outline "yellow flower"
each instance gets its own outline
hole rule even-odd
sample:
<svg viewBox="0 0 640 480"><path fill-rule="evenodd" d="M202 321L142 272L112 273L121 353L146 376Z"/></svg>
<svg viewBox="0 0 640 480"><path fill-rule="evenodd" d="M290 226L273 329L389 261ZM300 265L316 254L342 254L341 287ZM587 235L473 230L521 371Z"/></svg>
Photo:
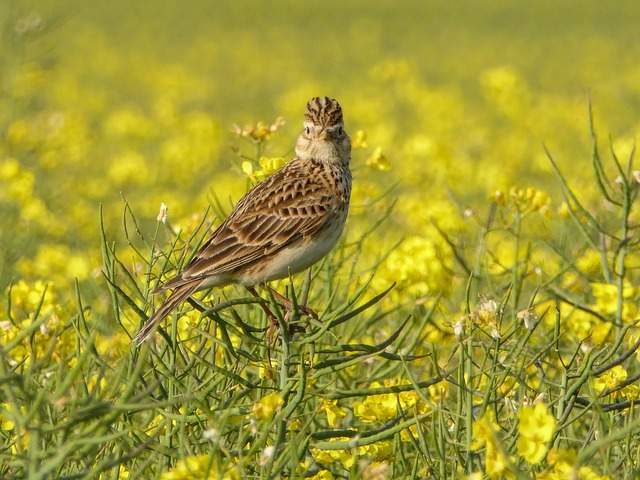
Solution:
<svg viewBox="0 0 640 480"><path fill-rule="evenodd" d="M595 299L595 310L604 314L613 314L617 312L618 308L618 289L617 285L604 283L592 283L591 286L593 295ZM634 287L627 281L624 282L622 294L624 302L623 303L622 314L623 320L627 321L634 320L637 309L634 303L630 301L633 297L635 293Z"/></svg>
<svg viewBox="0 0 640 480"><path fill-rule="evenodd" d="M583 466L578 469L578 480L610 480L610 477L606 475L600 475L595 472L591 467L587 466Z"/></svg>
<svg viewBox="0 0 640 480"><path fill-rule="evenodd" d="M123 331L119 331L106 336L104 335L98 335L96 338L95 345L98 352L102 357L114 360L126 352L130 347L130 339Z"/></svg>
<svg viewBox="0 0 640 480"><path fill-rule="evenodd" d="M503 478L508 471L508 461L501 449L494 443L489 443L486 445L485 456L485 466L486 472L491 479Z"/></svg>
<svg viewBox="0 0 640 480"><path fill-rule="evenodd" d="M355 452L348 450L323 450L312 448L311 453L316 462L322 465L329 465L333 463L341 463L344 467L349 468L354 464L355 458ZM345 437L338 437L332 441L343 441L348 439Z"/></svg>
<svg viewBox="0 0 640 480"><path fill-rule="evenodd" d="M383 153L381 147L376 147L372 153L366 160L366 165L374 169L381 171L387 171L391 169L391 165L386 157Z"/></svg>
<svg viewBox="0 0 640 480"><path fill-rule="evenodd" d="M581 256L577 258L575 264L578 269L583 272L589 275L595 275L600 272L601 266L601 261L602 257L600 252L594 249L587 249Z"/></svg>
<svg viewBox="0 0 640 480"><path fill-rule="evenodd" d="M629 400L637 401L640 397L640 385L630 384L632 385L628 385L621 390L620 395L624 397Z"/></svg>
<svg viewBox="0 0 640 480"><path fill-rule="evenodd" d="M150 421L147 426L147 432L149 435L158 434L165 434L167 427L167 419L163 415L157 414Z"/></svg>
<svg viewBox="0 0 640 480"><path fill-rule="evenodd" d="M119 465L117 473L117 479L120 480L128 480L130 477L130 472L127 467L123 465ZM113 478L111 473L101 473L99 477L98 476L99 480L107 480Z"/></svg>
<svg viewBox="0 0 640 480"><path fill-rule="evenodd" d="M524 81L514 69L508 66L502 66L489 69L483 73L480 80L486 97L497 110L510 117L518 117L527 103L529 96L528 89Z"/></svg>
<svg viewBox="0 0 640 480"><path fill-rule="evenodd" d="M398 400L395 394L370 395L361 400L353 403L354 414L364 422L383 422L392 419L397 415Z"/></svg>
<svg viewBox="0 0 640 480"><path fill-rule="evenodd" d="M327 470L320 470L319 472L314 475L309 477L304 477L308 480L334 480L334 476L331 471Z"/></svg>
<svg viewBox="0 0 640 480"><path fill-rule="evenodd" d="M408 391L406 392L381 394L368 396L361 400L354 402L353 407L354 414L363 422L383 422L395 418L398 414L399 407L403 410L413 409L415 407L420 414L428 412L429 407L420 398L415 391ZM390 386L397 383L397 381L386 381L384 386ZM374 382L370 385L375 388L381 386L379 382Z"/></svg>
<svg viewBox="0 0 640 480"><path fill-rule="evenodd" d="M222 474L220 474L215 462L207 453L202 455L192 456L186 457L178 461L174 467L168 471L162 473L159 480L239 480L239 473L234 467L226 468Z"/></svg>
<svg viewBox="0 0 640 480"><path fill-rule="evenodd" d="M604 322L590 314L581 310L576 309L564 317L569 332L577 341L587 341L592 344L597 345L601 345L608 337L612 327L612 323Z"/></svg>
<svg viewBox="0 0 640 480"><path fill-rule="evenodd" d="M537 212L548 213L550 205L550 197L544 192L531 187L523 188L512 187L509 192L510 199L513 205L522 213Z"/></svg>
<svg viewBox="0 0 640 480"><path fill-rule="evenodd" d="M340 419L346 415L346 411L342 408L337 405L337 400L325 400L323 399L320 406L320 410L325 412L327 419L328 424L331 428L338 426Z"/></svg>
<svg viewBox="0 0 640 480"><path fill-rule="evenodd" d="M246 160L242 162L241 166L241 170L249 177L253 179L254 177L254 170L253 163L250 161Z"/></svg>
<svg viewBox="0 0 640 480"><path fill-rule="evenodd" d="M499 443L497 435L500 429L495 420L495 415L493 411L487 410L484 415L473 423L471 449L476 450L485 447L485 470L491 479L497 478L501 478L508 473L508 461Z"/></svg>
<svg viewBox="0 0 640 480"><path fill-rule="evenodd" d="M0 180L7 181L13 180L19 176L20 172L20 163L16 159L12 158L1 160L0 165Z"/></svg>
<svg viewBox="0 0 640 480"><path fill-rule="evenodd" d="M576 452L573 450L562 448L553 448L548 451L547 457L547 462L551 465L555 465L561 463L568 463L573 464L576 462L577 456Z"/></svg>
<svg viewBox="0 0 640 480"><path fill-rule="evenodd" d="M273 392L263 397L252 406L252 413L257 420L264 420L272 418L273 416L283 403L283 400L281 396L278 392Z"/></svg>
<svg viewBox="0 0 640 480"><path fill-rule="evenodd" d="M558 208L557 211L558 215L563 218L566 219L570 217L570 209L567 203L566 202L562 202Z"/></svg>
<svg viewBox="0 0 640 480"><path fill-rule="evenodd" d="M269 157L261 156L258 162L261 169L255 169L253 163L249 161L243 161L241 165L242 171L254 182L260 181L269 176L285 164L285 159L282 157Z"/></svg>
<svg viewBox="0 0 640 480"><path fill-rule="evenodd" d="M577 467L576 462L577 456L574 450L558 448L552 448L547 455L547 463L552 467L538 476L538 480L609 480L609 476L599 475L590 467L586 466Z"/></svg>
<svg viewBox="0 0 640 480"><path fill-rule="evenodd" d="M257 372L258 376L262 379L273 380L275 377L278 369L278 365L276 361L272 361L270 362L264 362L259 364Z"/></svg>
<svg viewBox="0 0 640 480"><path fill-rule="evenodd" d="M538 403L533 406L525 406L520 409L519 416L519 436L517 442L517 446L518 454L531 464L537 464L543 459L547 451L547 444L551 439L555 430L556 420L549 412L546 406L542 403Z"/></svg>
<svg viewBox="0 0 640 480"><path fill-rule="evenodd" d="M130 472L129 471L124 465L120 465L118 469L118 480L128 480L130 476Z"/></svg>
<svg viewBox="0 0 640 480"><path fill-rule="evenodd" d="M108 385L107 379L103 377L99 378L96 374L90 376L87 380L87 387L90 392L95 395L99 393L99 390L104 390ZM98 380L99 379L99 383Z"/></svg>
<svg viewBox="0 0 640 480"><path fill-rule="evenodd" d="M471 449L475 450L479 449L487 444L495 441L495 434L500 431L495 419L495 415L493 411L487 410L482 417L474 421L473 426Z"/></svg>
<svg viewBox="0 0 640 480"><path fill-rule="evenodd" d="M11 406L7 403L2 403L0 406L0 430L4 430L6 431L14 429L15 425L14 421L9 417L8 413L11 409Z"/></svg>
<svg viewBox="0 0 640 480"><path fill-rule="evenodd" d="M363 148L367 148L368 146L367 141L367 137L366 133L362 130L359 130L355 132L355 133L352 140L352 146L354 149Z"/></svg>
<svg viewBox="0 0 640 480"><path fill-rule="evenodd" d="M577 454L572 450L557 448L551 448L547 456L547 462L552 468L542 473L539 477L540 480L566 480L575 478L574 467L575 466Z"/></svg>
<svg viewBox="0 0 640 480"><path fill-rule="evenodd" d="M76 343L74 333L68 329L63 328L65 324L60 320L64 309L59 305L53 285L38 281L29 283L21 280L14 284L11 290L11 313L14 323L8 321L0 322L0 344L4 344L16 337L22 328L27 327L33 320L34 316L38 311L39 319L45 318L39 329L35 331L31 338L27 337L13 349L9 353L12 361L29 363L31 356L32 346L37 356L44 354L49 342L55 338L56 342L56 348L53 353L52 359L56 361L75 351Z"/></svg>
<svg viewBox="0 0 640 480"><path fill-rule="evenodd" d="M25 276L36 278L46 278L52 281L57 280L63 282L73 278L77 278L82 280L88 277L90 272L90 266L86 252L82 255L74 254L66 245L50 244L42 244L38 249L34 257L29 259L25 258L20 260L17 265L18 270Z"/></svg>
<svg viewBox="0 0 640 480"><path fill-rule="evenodd" d="M145 138L151 135L153 131L153 126L149 121L142 113L130 108L121 108L113 111L108 115L104 123L104 131L105 135L112 138L119 137L128 137L132 139L141 138Z"/></svg>
<svg viewBox="0 0 640 480"><path fill-rule="evenodd" d="M29 445L30 435L29 430L23 430L22 432L18 432L12 439L13 443L10 449L11 454L16 455L24 455L27 451Z"/></svg>
<svg viewBox="0 0 640 480"><path fill-rule="evenodd" d="M278 117L271 125L265 124L264 122L260 121L254 124L249 124L243 127L236 125L233 126L232 130L237 136L252 139L255 143L260 143L270 139L272 135L280 129L285 123L284 119L282 117Z"/></svg>
<svg viewBox="0 0 640 480"><path fill-rule="evenodd" d="M625 368L621 365L617 365L608 370L598 377L593 380L592 382L594 390L599 394L606 390L612 389L627 379L628 374ZM619 391L613 393L614 398L620 395Z"/></svg>
<svg viewBox="0 0 640 480"><path fill-rule="evenodd" d="M393 454L393 446L391 440L385 441L379 441L375 443L359 447L357 451L360 456L365 456L370 458L373 460L379 461L391 458Z"/></svg>
<svg viewBox="0 0 640 480"><path fill-rule="evenodd" d="M393 282L397 283L396 290L415 298L419 298L435 292L447 291L451 288L450 273L447 267L449 263L450 249L446 251L441 251L432 239L419 236L410 236L403 241L400 246L394 249L389 255L380 272L378 279L383 287Z"/></svg>
<svg viewBox="0 0 640 480"><path fill-rule="evenodd" d="M435 384L429 386L427 389L430 399L436 402L442 401L448 397L449 389L449 382L442 381Z"/></svg>
<svg viewBox="0 0 640 480"><path fill-rule="evenodd" d="M144 157L138 152L133 150L128 150L116 156L110 160L107 175L110 180L117 186L121 186L125 184L131 184L138 185L143 183L149 174L147 164Z"/></svg>
<svg viewBox="0 0 640 480"><path fill-rule="evenodd" d="M401 441L406 442L412 441L416 438L419 437L419 433L417 424L414 424L404 429L400 432L400 435Z"/></svg>
<svg viewBox="0 0 640 480"><path fill-rule="evenodd" d="M475 309L470 316L470 320L475 324L479 326L493 338L497 339L501 337L499 325L499 305L495 300L487 298L482 298Z"/></svg>

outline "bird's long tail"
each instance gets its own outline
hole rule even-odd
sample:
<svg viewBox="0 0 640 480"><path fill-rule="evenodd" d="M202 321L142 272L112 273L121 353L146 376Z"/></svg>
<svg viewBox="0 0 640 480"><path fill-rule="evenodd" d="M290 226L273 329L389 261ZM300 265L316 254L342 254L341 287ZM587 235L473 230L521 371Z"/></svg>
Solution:
<svg viewBox="0 0 640 480"><path fill-rule="evenodd" d="M201 282L197 281L184 284L175 288L171 294L160 306L155 312L147 321L139 331L134 339L135 345L140 345L147 339L158 324L185 300L197 290Z"/></svg>

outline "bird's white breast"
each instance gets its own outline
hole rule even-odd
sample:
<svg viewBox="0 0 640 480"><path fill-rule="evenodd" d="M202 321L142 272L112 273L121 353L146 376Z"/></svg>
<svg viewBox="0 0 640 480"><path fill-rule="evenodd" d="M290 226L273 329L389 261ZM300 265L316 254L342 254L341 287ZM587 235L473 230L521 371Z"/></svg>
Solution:
<svg viewBox="0 0 640 480"><path fill-rule="evenodd" d="M267 260L261 265L256 265L256 269L242 273L239 282L247 286L255 285L277 279L281 279L304 270L323 258L336 244L342 232L344 225L344 220L328 227L319 235L312 239L303 239L288 247L283 249Z"/></svg>

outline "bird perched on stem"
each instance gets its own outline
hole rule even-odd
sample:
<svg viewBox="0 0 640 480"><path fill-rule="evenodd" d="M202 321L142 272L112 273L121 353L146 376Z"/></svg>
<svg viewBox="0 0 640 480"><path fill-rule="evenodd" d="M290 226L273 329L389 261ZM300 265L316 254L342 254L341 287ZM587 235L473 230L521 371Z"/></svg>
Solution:
<svg viewBox="0 0 640 480"><path fill-rule="evenodd" d="M231 213L213 233L182 272L159 287L157 291L172 290L170 294L141 328L134 340L138 345L147 339L157 324L194 293L199 290L235 283L245 286L253 295L258 296L255 287L306 269L326 255L335 245L343 230L348 211L352 179L349 167L351 152L351 141L344 128L342 109L336 100L326 97L314 97L307 104L304 116L304 127L295 144L295 157L282 168L250 190L236 205ZM272 324L276 325L276 318L265 303L261 304ZM289 310L292 305L286 298L271 289ZM300 306L301 313L314 315L310 309Z"/></svg>

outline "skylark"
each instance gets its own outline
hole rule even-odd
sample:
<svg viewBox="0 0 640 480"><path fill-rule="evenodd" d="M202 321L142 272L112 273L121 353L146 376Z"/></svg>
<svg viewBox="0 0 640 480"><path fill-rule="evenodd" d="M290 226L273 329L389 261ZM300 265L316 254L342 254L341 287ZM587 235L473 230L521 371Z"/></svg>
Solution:
<svg viewBox="0 0 640 480"><path fill-rule="evenodd" d="M348 211L352 179L349 165L351 154L351 141L344 129L342 110L337 100L326 97L314 97L307 104L304 116L304 128L295 145L295 156L288 164L254 187L238 202L232 212L214 232L182 272L162 285L157 291L173 290L169 296L141 328L134 341L139 344L148 338L156 325L196 291L234 283L244 285L252 294L257 295L254 287L302 271L324 257L335 245L343 230ZM267 307L263 305L267 314L274 318Z"/></svg>

